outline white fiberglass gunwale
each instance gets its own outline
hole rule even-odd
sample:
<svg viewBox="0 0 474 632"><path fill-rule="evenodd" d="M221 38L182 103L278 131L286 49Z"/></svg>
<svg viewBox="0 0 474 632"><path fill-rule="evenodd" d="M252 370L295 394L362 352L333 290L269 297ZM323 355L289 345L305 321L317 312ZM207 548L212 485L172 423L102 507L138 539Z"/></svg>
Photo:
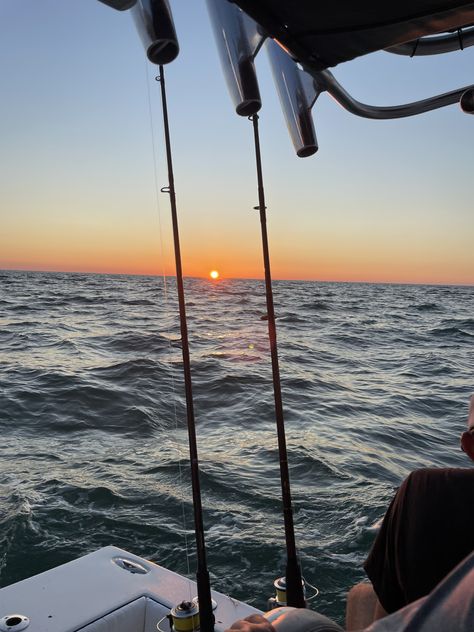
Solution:
<svg viewBox="0 0 474 632"><path fill-rule="evenodd" d="M0 620L17 615L22 615L30 621L25 629L29 632L73 632L80 630L108 632L156 632L158 623L162 620L160 628L166 631L170 628L166 616L172 607L184 600L190 600L197 595L196 583L182 576L116 547L108 546L70 562L4 588L0 592ZM215 630L221 631L228 627L236 620L261 611L220 593L213 591L212 596L217 603L215 611L216 623ZM3 629L19 632L21 625L9 625L4 623ZM128 562L133 571L133 564L147 572L132 572L127 568ZM126 560L125 566L120 560Z"/></svg>

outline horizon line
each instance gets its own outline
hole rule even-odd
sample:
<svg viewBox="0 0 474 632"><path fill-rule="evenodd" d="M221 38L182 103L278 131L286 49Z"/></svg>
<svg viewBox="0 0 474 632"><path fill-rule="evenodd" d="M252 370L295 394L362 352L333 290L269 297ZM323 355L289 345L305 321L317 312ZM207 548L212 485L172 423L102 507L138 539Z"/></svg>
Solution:
<svg viewBox="0 0 474 632"><path fill-rule="evenodd" d="M345 280L323 279L280 278L274 277L272 281L295 282L324 283L370 284L375 285L403 285L430 286L441 287L445 286L452 287L473 287L474 283L440 282L428 282L372 280L373 281L361 280ZM57 274L71 274L92 275L109 276L170 278L175 279L177 274L169 274L122 272L104 272L94 271L72 270L30 269L28 268L0 268L0 272L7 272ZM211 279L207 276L189 275L184 275L184 278L193 279L205 279L212 283L217 283L229 280L265 281L263 273L261 277L252 277L222 276L215 280Z"/></svg>

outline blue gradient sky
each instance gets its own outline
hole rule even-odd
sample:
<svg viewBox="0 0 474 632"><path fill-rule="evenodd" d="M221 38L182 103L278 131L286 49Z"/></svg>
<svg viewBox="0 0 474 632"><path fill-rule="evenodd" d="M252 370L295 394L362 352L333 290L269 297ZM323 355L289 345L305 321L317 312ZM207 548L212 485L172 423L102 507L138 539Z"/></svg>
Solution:
<svg viewBox="0 0 474 632"><path fill-rule="evenodd" d="M129 14L116 12L95 0L0 0L0 70L2 79L0 169L0 267L142 273L174 273L167 196L156 199L147 84L151 91L159 187L166 183L158 88ZM283 278L452 283L474 283L474 225L471 188L474 117L462 114L457 105L402 121L366 121L348 114L324 94L313 112L320 148L316 156L299 160L292 150L264 53L256 59L262 95L261 129L274 277ZM181 47L180 58L166 69L185 273L200 276L215 268L224 276L262 277L258 216L251 208L257 202L251 124L234 114L220 68L203 0L171 0ZM436 58L405 59L382 52L334 69L335 75L358 99L382 105L417 99L474 82L473 49Z"/></svg>

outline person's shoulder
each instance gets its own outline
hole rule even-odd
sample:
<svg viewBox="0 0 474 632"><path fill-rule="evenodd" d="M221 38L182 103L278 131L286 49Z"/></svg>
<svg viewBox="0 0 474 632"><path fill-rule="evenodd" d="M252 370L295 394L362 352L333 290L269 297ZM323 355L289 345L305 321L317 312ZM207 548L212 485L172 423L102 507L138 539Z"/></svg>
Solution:
<svg viewBox="0 0 474 632"><path fill-rule="evenodd" d="M411 472L404 482L409 486L421 486L442 485L461 484L465 482L470 484L474 484L474 468L421 468Z"/></svg>

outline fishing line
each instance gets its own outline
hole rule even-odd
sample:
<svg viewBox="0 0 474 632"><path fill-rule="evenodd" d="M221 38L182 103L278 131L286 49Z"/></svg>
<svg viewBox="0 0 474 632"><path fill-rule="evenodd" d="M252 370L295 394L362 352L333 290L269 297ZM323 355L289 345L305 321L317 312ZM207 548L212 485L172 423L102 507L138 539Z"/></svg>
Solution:
<svg viewBox="0 0 474 632"><path fill-rule="evenodd" d="M314 591L312 595L306 597L306 601L308 602L313 600L314 599L320 594L320 590L316 587L311 584L304 577L305 586L309 587L310 588Z"/></svg>
<svg viewBox="0 0 474 632"><path fill-rule="evenodd" d="M149 118L151 145L152 143L153 169L155 196L155 206L157 211L159 228L159 235L161 254L162 274L165 300L166 304L168 299L167 284L165 265L164 248L163 234L161 213L161 209L159 201L159 193L157 159L157 155L155 139L155 135L153 121L153 116L151 100L151 94L149 82L148 62L145 58L146 85L147 89L147 98Z"/></svg>
<svg viewBox="0 0 474 632"><path fill-rule="evenodd" d="M162 272L165 314L167 318L171 312L169 301L168 287L165 266L164 246L162 225L161 210L159 199L158 168L157 163L157 156L154 127L153 122L153 112L147 59L145 63L148 108L150 128L150 135L152 147L154 181L155 205L158 217L160 245L161 252ZM188 541L184 496L183 473L180 445L176 439L175 446L178 463L178 489L182 490L181 499L181 509L187 573L189 578L191 574L190 565L190 549ZM164 328L167 334L168 352L168 364L170 368L171 386L172 395L175 436L177 435L178 427L178 422L176 398L176 391L171 359L173 352L171 341L171 324ZM189 598L191 601L192 595L192 587L190 582L189 587ZM155 80L159 79L155 76Z"/></svg>
<svg viewBox="0 0 474 632"><path fill-rule="evenodd" d="M320 589L310 583L306 578L303 566L303 562L301 561L300 560L300 565L302 577L305 589L309 588L314 592L309 596L307 595L305 590L305 599L307 603L311 601L320 595Z"/></svg>
<svg viewBox="0 0 474 632"><path fill-rule="evenodd" d="M305 602L301 571L296 549L287 452L280 377L276 330L268 239L266 221L266 210L258 124L259 117L256 113L248 117L253 125L259 205L253 208L259 211L261 227L262 245L264 265L266 298L272 371L272 375L279 454L281 487L284 522L287 558L286 571L286 602L288 606L305 608Z"/></svg>

